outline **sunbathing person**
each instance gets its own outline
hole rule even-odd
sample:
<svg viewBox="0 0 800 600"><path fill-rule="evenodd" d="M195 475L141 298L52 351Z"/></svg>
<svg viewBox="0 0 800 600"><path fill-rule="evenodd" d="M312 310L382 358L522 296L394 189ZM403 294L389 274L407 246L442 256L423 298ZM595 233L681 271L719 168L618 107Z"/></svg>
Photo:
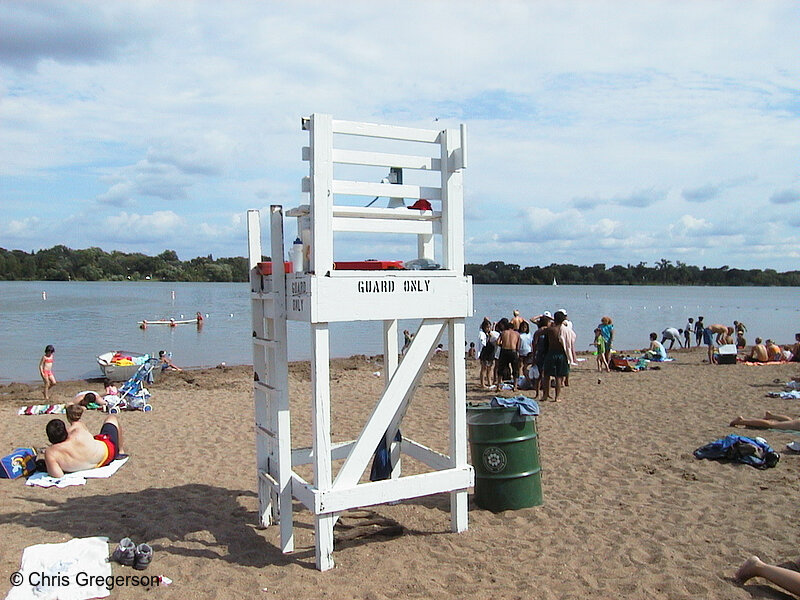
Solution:
<svg viewBox="0 0 800 600"><path fill-rule="evenodd" d="M78 404L85 408L89 408L89 404L95 404L105 410L107 403L99 394L91 391L84 391L78 393L67 405Z"/></svg>
<svg viewBox="0 0 800 600"><path fill-rule="evenodd" d="M105 420L98 435L93 436L80 421L73 423L69 429L61 419L54 419L47 423L46 430L48 438L53 445L45 450L45 462L48 474L53 477L61 477L66 473L104 466L116 459L124 457L122 445L121 430L116 415L108 415Z"/></svg>
<svg viewBox="0 0 800 600"><path fill-rule="evenodd" d="M739 568L734 575L735 581L741 584L745 583L753 577L761 577L796 595L800 595L800 572L782 567L765 563L756 556L750 556Z"/></svg>
<svg viewBox="0 0 800 600"><path fill-rule="evenodd" d="M788 416L776 414L766 411L763 419L753 418L746 418L739 416L732 420L729 425L733 427L738 426L757 428L782 429L787 430L795 430L800 431L800 419L794 419Z"/></svg>
<svg viewBox="0 0 800 600"><path fill-rule="evenodd" d="M749 355L745 359L754 362L768 362L768 355L766 347L762 342L762 339L757 337Z"/></svg>

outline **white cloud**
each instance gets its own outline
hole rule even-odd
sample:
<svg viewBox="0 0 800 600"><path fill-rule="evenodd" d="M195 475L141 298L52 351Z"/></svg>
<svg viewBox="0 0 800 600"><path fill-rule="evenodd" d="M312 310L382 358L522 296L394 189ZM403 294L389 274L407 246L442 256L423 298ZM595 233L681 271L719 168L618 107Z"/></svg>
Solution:
<svg viewBox="0 0 800 600"><path fill-rule="evenodd" d="M114 216L107 217L104 222L105 231L110 232L112 237L127 242L138 240L145 242L166 240L179 234L186 226L185 219L170 210L166 211L159 211L145 215L123 212Z"/></svg>
<svg viewBox="0 0 800 600"><path fill-rule="evenodd" d="M696 218L690 215L684 215L679 218L677 222L669 226L670 232L677 236L698 236L710 231L712 227L710 223L704 219L700 218Z"/></svg>

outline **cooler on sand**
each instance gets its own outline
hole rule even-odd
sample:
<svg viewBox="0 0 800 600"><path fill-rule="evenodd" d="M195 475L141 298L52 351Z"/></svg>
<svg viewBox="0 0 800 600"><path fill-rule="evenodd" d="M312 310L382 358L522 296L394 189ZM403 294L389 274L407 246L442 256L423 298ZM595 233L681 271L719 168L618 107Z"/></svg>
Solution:
<svg viewBox="0 0 800 600"><path fill-rule="evenodd" d="M737 347L733 344L728 344L722 345L719 348L718 364L736 364L737 360Z"/></svg>
<svg viewBox="0 0 800 600"><path fill-rule="evenodd" d="M493 407L487 405L467 405L468 436L472 461L475 472L474 501L477 506L496 512L541 505L543 501L538 439L535 416L521 416L517 408Z"/></svg>

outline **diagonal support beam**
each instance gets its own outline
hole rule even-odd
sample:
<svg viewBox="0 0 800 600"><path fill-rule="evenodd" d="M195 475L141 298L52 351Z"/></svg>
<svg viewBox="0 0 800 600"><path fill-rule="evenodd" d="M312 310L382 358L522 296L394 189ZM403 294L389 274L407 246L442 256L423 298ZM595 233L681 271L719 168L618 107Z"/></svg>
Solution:
<svg viewBox="0 0 800 600"><path fill-rule="evenodd" d="M380 439L385 433L412 390L417 386L446 324L446 320L438 319L423 320L423 321L406 354L366 423L353 449L340 470L333 484L333 489L350 487L357 484L374 452Z"/></svg>

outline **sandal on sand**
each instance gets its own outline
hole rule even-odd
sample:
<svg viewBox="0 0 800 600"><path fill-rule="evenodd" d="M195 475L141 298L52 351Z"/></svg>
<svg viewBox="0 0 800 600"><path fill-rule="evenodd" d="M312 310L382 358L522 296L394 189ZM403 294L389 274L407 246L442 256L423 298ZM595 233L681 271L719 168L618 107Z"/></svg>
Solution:
<svg viewBox="0 0 800 600"><path fill-rule="evenodd" d="M136 551L136 547L133 541L129 538L125 536L119 543L117 547L112 554L111 559L112 560L122 565L129 566L134 566Z"/></svg>
<svg viewBox="0 0 800 600"><path fill-rule="evenodd" d="M135 554L135 561L132 567L137 570L145 570L149 565L153 556L153 549L147 544L143 543L136 547Z"/></svg>

